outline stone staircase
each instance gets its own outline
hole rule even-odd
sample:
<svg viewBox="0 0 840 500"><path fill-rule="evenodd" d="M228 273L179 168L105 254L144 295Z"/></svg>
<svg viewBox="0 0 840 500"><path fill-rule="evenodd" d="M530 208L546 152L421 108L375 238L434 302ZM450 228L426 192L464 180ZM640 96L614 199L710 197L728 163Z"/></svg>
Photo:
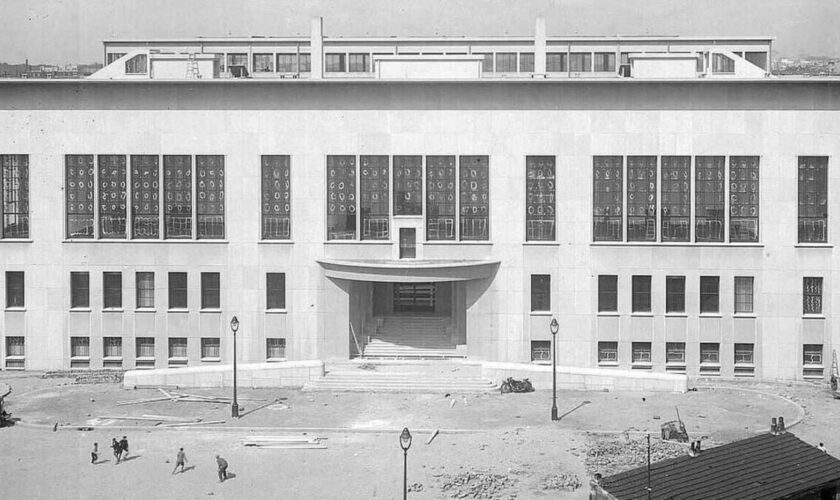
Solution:
<svg viewBox="0 0 840 500"><path fill-rule="evenodd" d="M406 316L397 315L384 317L379 325L375 322L370 322L365 332L371 339L364 349L364 358L369 359L439 359L466 358L466 345L458 346L453 344L448 328L449 319L433 316Z"/></svg>
<svg viewBox="0 0 840 500"><path fill-rule="evenodd" d="M456 361L431 361L381 362L354 361L352 362L328 365L324 378L312 380L303 386L303 391L364 392L379 392L452 394L496 392L499 386L494 382L480 377L480 365L472 365Z"/></svg>

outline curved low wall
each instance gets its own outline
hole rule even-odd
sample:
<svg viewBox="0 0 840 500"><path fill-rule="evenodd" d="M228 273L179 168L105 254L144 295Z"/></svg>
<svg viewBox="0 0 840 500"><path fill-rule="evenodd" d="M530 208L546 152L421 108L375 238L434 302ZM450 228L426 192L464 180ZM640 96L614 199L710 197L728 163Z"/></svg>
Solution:
<svg viewBox="0 0 840 500"><path fill-rule="evenodd" d="M686 375L645 372L596 368L580 368L556 366L558 389L569 390L596 390L666 392L686 392L688 379ZM482 366L482 377L498 382L510 377L517 379L528 378L537 390L552 389L552 366L515 363L485 362Z"/></svg>
<svg viewBox="0 0 840 500"><path fill-rule="evenodd" d="M122 382L125 388L133 388L137 386L171 386L201 388L211 388L232 387L233 383L232 365L209 366L127 371ZM266 387L300 387L310 380L324 376L324 362L319 360L270 363L237 364L237 386L253 388Z"/></svg>

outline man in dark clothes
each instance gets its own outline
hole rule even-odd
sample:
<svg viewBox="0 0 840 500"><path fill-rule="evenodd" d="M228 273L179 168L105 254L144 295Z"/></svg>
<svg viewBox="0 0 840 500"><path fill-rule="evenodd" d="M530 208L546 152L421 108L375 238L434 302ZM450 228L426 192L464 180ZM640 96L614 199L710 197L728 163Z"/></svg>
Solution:
<svg viewBox="0 0 840 500"><path fill-rule="evenodd" d="M115 465L120 463L121 456L122 452L122 448L120 444L116 439L117 438L112 438L112 442L111 446L113 450L114 455L116 459Z"/></svg>
<svg viewBox="0 0 840 500"><path fill-rule="evenodd" d="M95 442L91 454L91 463L95 465L98 459L98 443Z"/></svg>
<svg viewBox="0 0 840 500"><path fill-rule="evenodd" d="M175 468L173 469L172 474L174 474L180 465L181 471L179 472L183 473L184 471L185 462L187 461L186 456L182 448L180 448L178 454L177 452Z"/></svg>
<svg viewBox="0 0 840 500"><path fill-rule="evenodd" d="M216 455L216 459L218 467L218 474L220 482L224 482L227 478L226 470L228 466L228 464L226 460L218 455Z"/></svg>
<svg viewBox="0 0 840 500"><path fill-rule="evenodd" d="M120 446L123 453L124 452L125 457L128 457L128 450L129 450L127 437L123 436L120 442Z"/></svg>

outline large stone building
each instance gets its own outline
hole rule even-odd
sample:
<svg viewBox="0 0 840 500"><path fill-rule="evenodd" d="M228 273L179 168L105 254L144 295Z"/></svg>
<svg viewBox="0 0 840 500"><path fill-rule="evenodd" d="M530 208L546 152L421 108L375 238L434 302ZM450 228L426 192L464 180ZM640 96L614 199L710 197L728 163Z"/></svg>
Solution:
<svg viewBox="0 0 840 500"><path fill-rule="evenodd" d="M0 81L0 149L2 197L0 356L3 369L142 368L225 363L232 359L230 318L239 317L240 361L341 360L359 356L446 357L530 363L550 360L551 318L558 319L557 362L567 366L620 368L728 377L782 378L825 377L837 337L831 287L837 263L828 213L840 213L840 197L827 195L839 176L831 166L840 149L840 81L769 76L770 38L550 37L539 19L534 36L485 38L328 38L316 19L311 37L279 38L106 41L103 69L85 81Z"/></svg>

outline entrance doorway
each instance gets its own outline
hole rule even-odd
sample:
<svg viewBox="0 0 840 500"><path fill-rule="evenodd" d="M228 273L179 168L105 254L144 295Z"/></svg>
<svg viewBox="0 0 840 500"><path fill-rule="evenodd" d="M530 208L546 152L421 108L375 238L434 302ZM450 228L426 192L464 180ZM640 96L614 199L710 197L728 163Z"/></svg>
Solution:
<svg viewBox="0 0 840 500"><path fill-rule="evenodd" d="M394 312L420 312L435 313L436 291L436 283L395 283L393 287L393 308Z"/></svg>

